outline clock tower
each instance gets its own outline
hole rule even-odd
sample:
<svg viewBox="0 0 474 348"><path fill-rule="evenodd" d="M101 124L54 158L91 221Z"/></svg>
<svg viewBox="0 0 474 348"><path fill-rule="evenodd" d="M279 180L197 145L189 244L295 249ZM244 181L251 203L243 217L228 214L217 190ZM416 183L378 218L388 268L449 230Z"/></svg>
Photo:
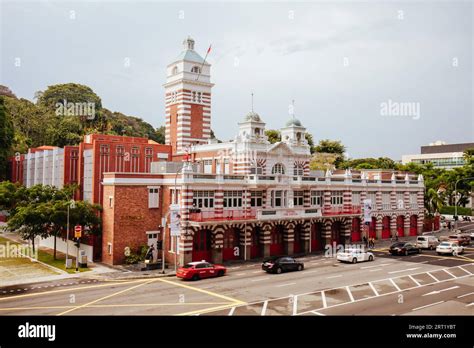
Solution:
<svg viewBox="0 0 474 348"><path fill-rule="evenodd" d="M174 59L172 63L167 66L167 77L164 85L165 89L166 121L166 144L171 145L173 150L173 154L184 154L187 147L196 144L206 144L210 138L211 128L211 89L214 84L210 82L210 71L211 65L204 60L194 49L195 41L189 37L183 41L184 48L180 55Z"/></svg>

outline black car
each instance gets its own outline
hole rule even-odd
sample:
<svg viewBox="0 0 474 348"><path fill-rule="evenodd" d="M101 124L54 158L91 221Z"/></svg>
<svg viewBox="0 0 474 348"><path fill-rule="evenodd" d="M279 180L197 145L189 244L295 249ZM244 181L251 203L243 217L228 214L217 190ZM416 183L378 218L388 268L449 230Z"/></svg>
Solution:
<svg viewBox="0 0 474 348"><path fill-rule="evenodd" d="M404 255L406 256L410 254L417 253L417 254L421 253L421 249L410 243L406 242L399 242L390 246L389 252L393 255Z"/></svg>
<svg viewBox="0 0 474 348"><path fill-rule="evenodd" d="M300 271L304 269L304 264L291 257L285 256L280 257L275 257L264 260L262 264L262 270L263 270L269 273L275 273L279 274L283 272L290 271Z"/></svg>

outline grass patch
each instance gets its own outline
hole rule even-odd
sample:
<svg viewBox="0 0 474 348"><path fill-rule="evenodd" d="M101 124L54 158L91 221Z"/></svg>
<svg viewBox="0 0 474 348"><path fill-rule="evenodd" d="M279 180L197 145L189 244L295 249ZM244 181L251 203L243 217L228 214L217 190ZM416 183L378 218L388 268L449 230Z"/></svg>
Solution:
<svg viewBox="0 0 474 348"><path fill-rule="evenodd" d="M75 270L75 263L73 259L73 268L67 269L65 267L65 258L58 257L54 261L53 255L43 250L38 250L38 260L47 264L54 267L71 274L76 273ZM86 272L92 270L89 268L79 268L79 272Z"/></svg>
<svg viewBox="0 0 474 348"><path fill-rule="evenodd" d="M73 259L73 268L69 269L65 269L65 258L60 256L55 260L54 260L52 252L50 253L41 249L37 249L38 255L38 260L53 267L54 267L71 274L75 273L75 263ZM19 245L20 243L11 240L0 236L0 244L5 244L7 243ZM79 272L86 272L92 270L89 268L79 268Z"/></svg>

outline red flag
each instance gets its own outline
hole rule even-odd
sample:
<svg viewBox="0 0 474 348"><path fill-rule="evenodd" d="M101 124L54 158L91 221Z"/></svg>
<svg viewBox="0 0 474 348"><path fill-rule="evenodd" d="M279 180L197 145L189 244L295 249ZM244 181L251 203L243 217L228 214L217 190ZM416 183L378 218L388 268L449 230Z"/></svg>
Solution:
<svg viewBox="0 0 474 348"><path fill-rule="evenodd" d="M210 45L208 49L206 54L209 54L211 50L212 45Z"/></svg>

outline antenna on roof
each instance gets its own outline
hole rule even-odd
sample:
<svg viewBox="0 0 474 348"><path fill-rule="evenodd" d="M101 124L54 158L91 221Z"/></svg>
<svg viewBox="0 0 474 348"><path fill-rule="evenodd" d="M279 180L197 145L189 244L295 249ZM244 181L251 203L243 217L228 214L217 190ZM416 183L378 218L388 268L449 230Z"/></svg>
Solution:
<svg viewBox="0 0 474 348"><path fill-rule="evenodd" d="M255 93L251 92L251 110L253 113L254 109L254 94Z"/></svg>
<svg viewBox="0 0 474 348"><path fill-rule="evenodd" d="M295 101L293 98L292 103L292 115L294 121L295 118L295 110L294 112L295 108Z"/></svg>

